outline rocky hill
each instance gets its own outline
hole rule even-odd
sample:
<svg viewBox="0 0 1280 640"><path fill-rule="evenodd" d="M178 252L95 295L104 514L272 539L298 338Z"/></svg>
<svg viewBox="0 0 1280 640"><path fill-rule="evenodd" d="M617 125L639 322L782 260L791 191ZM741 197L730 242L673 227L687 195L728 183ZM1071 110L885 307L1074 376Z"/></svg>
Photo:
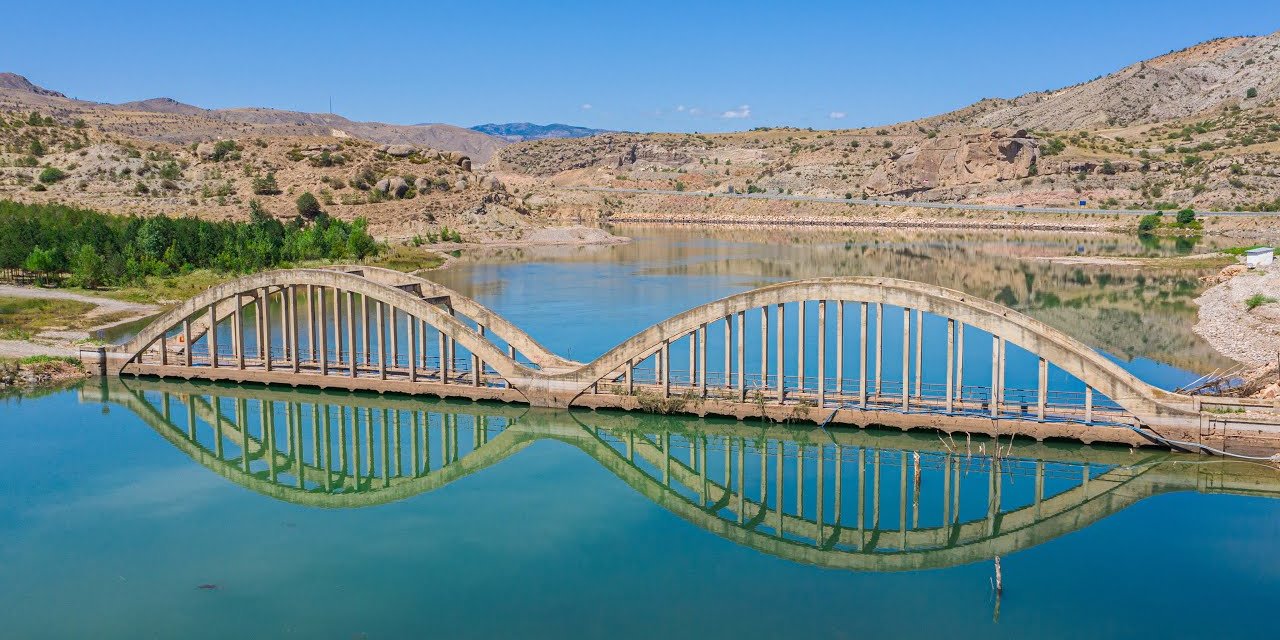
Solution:
<svg viewBox="0 0 1280 640"><path fill-rule="evenodd" d="M522 142L503 148L491 164L513 180L520 175L551 186L593 186L804 195L840 198L870 197L1025 206L1079 206L1147 209L1191 206L1198 209L1279 210L1280 201L1280 35L1216 40L1130 66L1104 77L1069 88L1007 100L989 99L941 116L876 128L827 131L791 128L764 128L729 134L602 134L587 138Z"/></svg>
<svg viewBox="0 0 1280 640"><path fill-rule="evenodd" d="M471 129L512 142L516 142L554 138L577 138L591 136L606 132L605 130L582 127L556 123L545 125L539 125L526 122L498 124L492 123L474 126Z"/></svg>
<svg viewBox="0 0 1280 640"><path fill-rule="evenodd" d="M207 110L166 98L156 98L119 104L106 104L70 99L61 93L38 87L16 73L0 73L0 111L39 111L61 120L83 120L95 129L140 140L183 144L193 142L250 136L321 136L337 138L351 137L384 144L410 144L463 153L478 163L485 163L507 140L461 127L444 124L398 125L374 122L353 121L338 115L312 113L251 107Z"/></svg>
<svg viewBox="0 0 1280 640"><path fill-rule="evenodd" d="M1056 91L1031 93L1011 100L987 100L965 109L924 121L932 125L991 128L1006 127L1043 130L1091 129L1161 122L1187 117L1233 104L1247 109L1280 98L1280 32L1262 37L1238 37L1217 39L1134 64L1100 78Z"/></svg>

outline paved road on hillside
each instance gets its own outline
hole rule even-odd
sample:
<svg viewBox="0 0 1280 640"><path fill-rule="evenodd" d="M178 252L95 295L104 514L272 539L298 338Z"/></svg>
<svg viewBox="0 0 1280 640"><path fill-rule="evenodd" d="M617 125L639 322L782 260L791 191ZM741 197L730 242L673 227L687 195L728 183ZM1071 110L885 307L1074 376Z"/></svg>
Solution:
<svg viewBox="0 0 1280 640"><path fill-rule="evenodd" d="M742 194L716 193L701 191L687 191L623 188L591 187L565 187L564 190L661 195L671 195L693 197L705 197L772 200L886 206L900 206L935 209L947 209L971 211L1021 212L1053 214L1116 215L1138 216L1154 213L1153 210L1100 209L1061 207L1018 207L1014 206L908 201L909 200L853 199L777 194ZM1280 216L1280 212L1238 212L1234 211L1214 212L1196 212L1200 216L1218 216L1247 217L1258 216L1275 217Z"/></svg>

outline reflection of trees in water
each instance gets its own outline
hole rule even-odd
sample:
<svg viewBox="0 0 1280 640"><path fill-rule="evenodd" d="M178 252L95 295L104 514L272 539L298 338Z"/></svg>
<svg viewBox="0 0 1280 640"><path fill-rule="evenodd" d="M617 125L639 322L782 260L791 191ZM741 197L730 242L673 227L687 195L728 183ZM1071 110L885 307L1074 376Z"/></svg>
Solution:
<svg viewBox="0 0 1280 640"><path fill-rule="evenodd" d="M968 292L1024 312L1101 349L1126 358L1144 357L1199 372L1208 372L1231 363L1192 332L1197 307L1191 302L1201 289L1196 279L1204 270L1103 265L1069 265L1031 258L1072 255L1163 255L1189 252L1197 239L1147 238L1106 234L1069 235L1043 232L955 232L894 229L879 231L759 229L737 227L688 229L625 227L614 231L638 238L634 243L609 247L506 250L474 258L486 263L543 260L555 262L601 262L635 265L641 275L730 277L747 285L825 276L868 275L916 280ZM442 281L467 293L478 293L468 280L484 271L478 265L474 270L438 274Z"/></svg>

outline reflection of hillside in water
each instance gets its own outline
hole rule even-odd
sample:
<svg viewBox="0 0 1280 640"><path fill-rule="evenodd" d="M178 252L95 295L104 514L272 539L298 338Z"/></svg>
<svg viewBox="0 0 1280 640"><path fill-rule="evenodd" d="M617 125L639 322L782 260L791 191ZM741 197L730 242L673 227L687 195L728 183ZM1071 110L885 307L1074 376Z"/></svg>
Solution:
<svg viewBox="0 0 1280 640"><path fill-rule="evenodd" d="M978 295L1022 311L1091 345L1125 359L1142 357L1203 373L1232 364L1191 331L1197 314L1193 300L1201 289L1196 277L1207 273L1202 269L1100 265L1066 265L1036 258L1055 256L1141 256L1174 255L1211 250L1222 241L1146 240L1114 234L1067 234L1043 232L966 232L895 230L777 230L733 227L684 229L626 226L613 231L637 238L632 244L604 247L505 250L473 257L486 263L514 261L603 262L635 265L641 275L708 276L730 279L744 287L779 281L838 275L872 275L923 281ZM450 284L469 292L466 284L446 277Z"/></svg>
<svg viewBox="0 0 1280 640"><path fill-rule="evenodd" d="M278 500L317 508L360 508L402 500L433 491L521 456L523 449L538 441L556 442L578 450L653 503L696 526L735 543L794 562L858 571L898 571L953 566L1013 553L1081 529L1151 496L1180 491L1280 496L1274 472L1263 465L1214 462L1150 451L991 440L944 442L932 434L822 429L604 412L571 412L388 396L286 391L160 381L110 379L82 390L82 401L111 403L128 409L189 458L229 481Z"/></svg>

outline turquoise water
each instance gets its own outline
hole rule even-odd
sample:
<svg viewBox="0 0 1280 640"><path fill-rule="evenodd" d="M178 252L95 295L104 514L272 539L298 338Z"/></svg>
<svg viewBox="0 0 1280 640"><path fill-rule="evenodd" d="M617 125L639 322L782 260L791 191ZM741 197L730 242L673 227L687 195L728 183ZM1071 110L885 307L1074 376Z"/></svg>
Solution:
<svg viewBox="0 0 1280 640"><path fill-rule="evenodd" d="M0 636L17 638L254 637L372 638L443 637L938 637L1253 637L1275 628L1269 606L1280 592L1280 473L1269 467L1118 448L959 439L875 431L822 431L807 427L608 413L531 411L520 407L385 396L128 380L3 401L0 407ZM820 249L742 238L673 237L656 234L627 247L468 265L439 275L523 326L552 349L586 359L661 317L727 293L812 270L855 268L830 258L842 244ZM1173 302L1180 274L1143 284L1149 295L1096 296L1098 271L1085 286L1070 271L1035 264L1031 298L1046 292L1087 304L1023 307L1066 327L1106 318L1172 327L1184 312ZM1182 335L1125 341L1099 329L1091 340L1144 379L1175 385L1197 370L1197 345ZM1008 259L983 256L984 239L944 238L940 248L910 245L912 252L984 268ZM1026 276L1020 268L1009 276L969 278L970 291L992 297ZM891 260L869 251L865 271L887 271ZM1003 594L992 589L996 555L1001 559ZM920 267L923 275L964 271ZM1029 290L1010 286L1022 305Z"/></svg>

